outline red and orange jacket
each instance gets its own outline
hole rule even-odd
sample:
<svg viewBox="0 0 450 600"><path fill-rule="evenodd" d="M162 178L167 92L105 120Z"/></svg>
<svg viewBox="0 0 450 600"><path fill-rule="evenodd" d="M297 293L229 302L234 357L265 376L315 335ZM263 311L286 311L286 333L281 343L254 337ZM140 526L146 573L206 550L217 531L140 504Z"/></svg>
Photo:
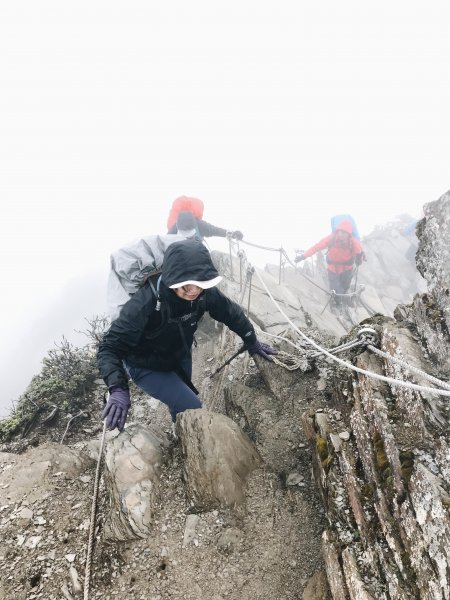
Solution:
<svg viewBox="0 0 450 600"><path fill-rule="evenodd" d="M343 221L339 226L337 231L325 237L305 252L303 257L307 258L324 249L328 249L326 258L328 270L337 273L352 269L356 256L362 252L362 246L358 239L352 236L350 239L338 240L336 235L339 230L345 231L351 235L352 227L350 221Z"/></svg>

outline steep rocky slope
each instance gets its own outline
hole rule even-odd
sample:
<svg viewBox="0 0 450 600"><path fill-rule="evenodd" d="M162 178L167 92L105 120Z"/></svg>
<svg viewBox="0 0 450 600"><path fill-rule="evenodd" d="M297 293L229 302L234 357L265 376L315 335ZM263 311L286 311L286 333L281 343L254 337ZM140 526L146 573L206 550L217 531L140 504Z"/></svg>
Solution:
<svg viewBox="0 0 450 600"><path fill-rule="evenodd" d="M449 561L450 515L449 460L450 456L449 403L449 337L450 279L449 274L450 196L449 192L437 201L425 206L425 219L420 223L418 265L428 284L428 293L415 296L411 305L399 307L395 312L397 319L375 319L371 324L378 333L380 347L387 356L378 356L368 349L357 357L356 366L384 375L428 387L435 385L419 373L413 373L390 357L401 359L415 367L442 380L446 396L434 394L428 391L404 388L358 374L336 373L330 389L331 401L320 413L309 411L304 419L309 438L316 448L314 459L316 480L319 484L329 523L323 537L324 554L333 598L346 599L446 599L450 597ZM337 409L352 435L345 442L336 435L342 426L332 416Z"/></svg>
<svg viewBox="0 0 450 600"><path fill-rule="evenodd" d="M448 197L427 206L418 261L430 291L423 295L424 281L411 264L408 242L395 224L364 243L369 258L360 271L358 282L365 282L366 303L348 307L344 312L330 310L321 259L303 275L285 264L281 284L276 266L253 274L251 286L237 275L246 269L245 258L234 257L231 270L228 255L213 255L224 276L223 290L241 302L261 331L259 336L280 348L280 363L271 364L240 355L212 378L212 372L236 351L238 340L209 319L203 319L194 356L194 379L207 410L184 413L177 426L179 441L173 442L167 409L133 388L133 407L124 434L107 434L96 522L90 597L164 600L174 598L217 600L254 598L321 600L332 598L448 598L436 592L446 584L447 488L446 402L433 396L397 388L356 375L320 356L292 331L266 291L265 285L292 322L325 348L354 339L359 328L351 328L362 319L376 330L382 348L440 377L448 377L448 272L440 266L447 253L432 236L448 221ZM82 595L94 477L101 436L100 412L105 387L98 380L85 394L79 419L63 411L52 416L48 408L36 409L33 420L16 432L0 453L0 488L3 492L0 510L0 598L75 598ZM339 355L363 368L401 378L410 376L358 345ZM427 244L434 250L434 270L425 257ZM396 298L403 303L393 315Z"/></svg>

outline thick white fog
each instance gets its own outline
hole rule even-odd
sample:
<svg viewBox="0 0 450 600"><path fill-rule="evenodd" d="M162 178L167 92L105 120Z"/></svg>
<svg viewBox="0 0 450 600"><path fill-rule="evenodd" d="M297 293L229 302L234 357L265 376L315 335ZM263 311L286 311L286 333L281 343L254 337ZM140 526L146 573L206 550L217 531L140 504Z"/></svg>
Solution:
<svg viewBox="0 0 450 600"><path fill-rule="evenodd" d="M242 232L248 241L287 249L306 248L328 233L331 215L350 211L363 234L403 212L419 218L423 204L436 199L449 188L450 138L448 60L450 6L445 1L429 4L407 1L371 6L356 1L282 5L274 2L242 2L220 6L206 1L158 3L101 1L63 2L26 2L4 3L0 9L0 194L2 210L0 245L1 269L1 415L40 369L40 360L61 336L77 338L73 330L83 327L84 318L102 312L109 253L129 240L146 234L164 232L170 204L178 195L195 195L205 202L205 221ZM222 239L210 241L211 248L224 248Z"/></svg>

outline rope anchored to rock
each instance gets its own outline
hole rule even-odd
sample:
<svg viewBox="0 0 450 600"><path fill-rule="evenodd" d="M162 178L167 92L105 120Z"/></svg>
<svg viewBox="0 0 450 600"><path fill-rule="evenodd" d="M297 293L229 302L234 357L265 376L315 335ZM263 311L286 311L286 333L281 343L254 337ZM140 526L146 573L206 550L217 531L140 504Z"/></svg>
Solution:
<svg viewBox="0 0 450 600"><path fill-rule="evenodd" d="M420 392L426 392L437 395L450 397L450 390L446 390L419 385L406 381L384 376L379 374L356 366L346 361L340 359L327 350L323 348L299 329L286 314L274 298L266 284L258 272L254 271L274 304L289 324L302 338L324 355L346 368L353 371L364 375L370 378L386 382L394 386L417 390Z"/></svg>
<svg viewBox="0 0 450 600"><path fill-rule="evenodd" d="M370 351L379 356L384 358L388 361L401 366L407 370L422 377L427 380L446 390L450 390L450 384L439 379L431 375L420 369L409 364L405 361L399 358L385 352L368 343L366 346Z"/></svg>
<svg viewBox="0 0 450 600"><path fill-rule="evenodd" d="M274 363L281 367L285 368L286 370L293 371L305 366L307 362L305 358L295 356L286 352L278 350L277 354L271 357Z"/></svg>

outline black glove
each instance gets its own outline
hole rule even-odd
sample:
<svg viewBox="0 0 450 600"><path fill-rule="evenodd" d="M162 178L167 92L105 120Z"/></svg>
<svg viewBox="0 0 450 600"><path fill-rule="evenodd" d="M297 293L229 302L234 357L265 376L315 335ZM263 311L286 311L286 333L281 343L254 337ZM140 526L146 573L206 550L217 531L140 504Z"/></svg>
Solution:
<svg viewBox="0 0 450 600"><path fill-rule="evenodd" d="M278 351L274 348L267 344L257 341L253 344L247 347L248 351L252 356L256 354L260 356L269 361L273 360L271 356L278 354Z"/></svg>
<svg viewBox="0 0 450 600"><path fill-rule="evenodd" d="M233 231L231 235L232 239L241 240L243 239L243 234L241 231L237 230L235 231Z"/></svg>
<svg viewBox="0 0 450 600"><path fill-rule="evenodd" d="M364 252L360 252L362 253L357 254L355 258L355 262L356 266L360 266L361 265L363 261L367 261L367 259Z"/></svg>
<svg viewBox="0 0 450 600"><path fill-rule="evenodd" d="M102 419L106 419L106 426L111 430L117 428L120 432L123 431L128 411L131 405L129 390L114 386L110 390L110 396L102 414Z"/></svg>
<svg viewBox="0 0 450 600"><path fill-rule="evenodd" d="M306 259L306 258L303 253L295 256L294 261L296 263L300 262Z"/></svg>

